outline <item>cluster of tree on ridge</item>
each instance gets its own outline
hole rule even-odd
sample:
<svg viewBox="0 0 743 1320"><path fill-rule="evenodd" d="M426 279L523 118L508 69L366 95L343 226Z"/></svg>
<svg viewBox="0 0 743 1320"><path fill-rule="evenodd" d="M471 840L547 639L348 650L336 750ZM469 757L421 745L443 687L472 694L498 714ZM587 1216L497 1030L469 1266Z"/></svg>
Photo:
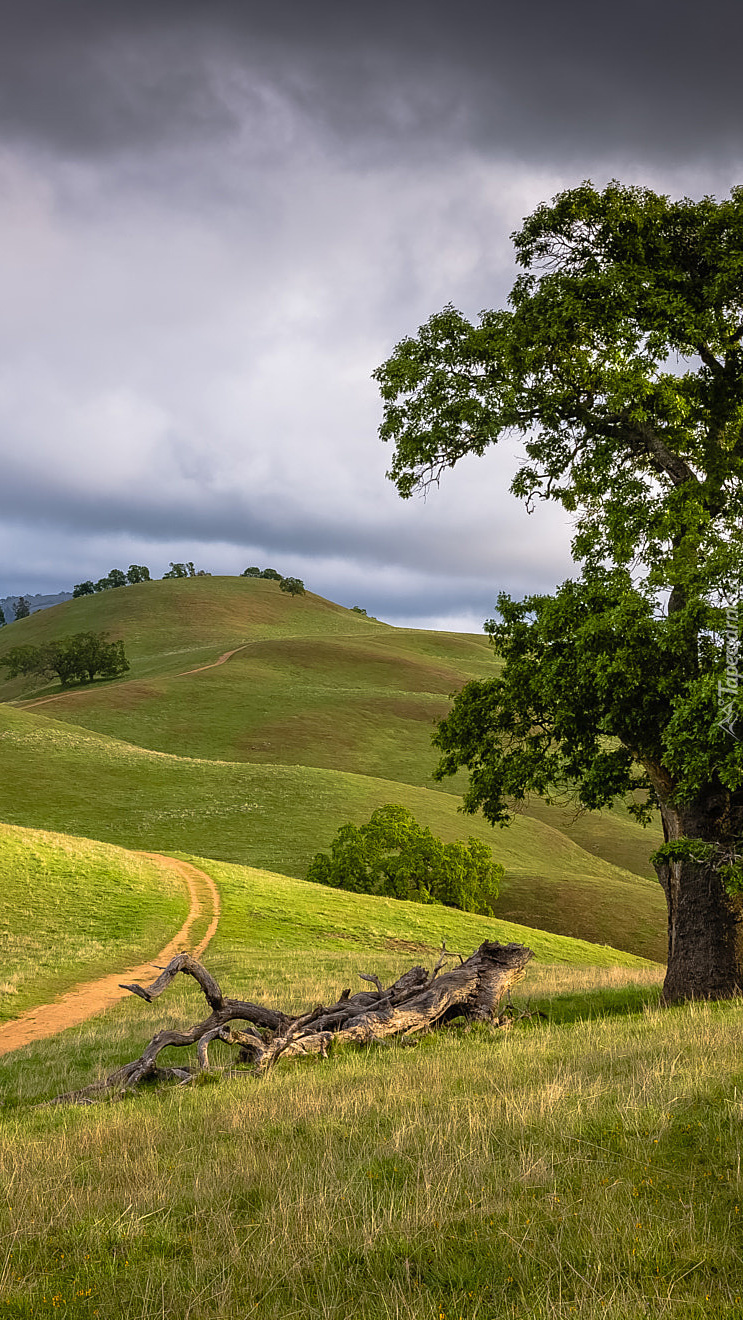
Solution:
<svg viewBox="0 0 743 1320"><path fill-rule="evenodd" d="M126 572L117 568L111 569L108 575L95 582L88 580L75 585L73 589L73 597L79 597L150 580L150 572L146 566L132 564Z"/></svg>
<svg viewBox="0 0 743 1320"><path fill-rule="evenodd" d="M279 582L280 589L291 595L304 595L306 591L302 579L290 576L286 577L273 568L260 569L253 566L244 570L241 576L251 578L260 578Z"/></svg>
<svg viewBox="0 0 743 1320"><path fill-rule="evenodd" d="M466 911L492 916L504 871L502 866L494 861L488 846L475 838L445 843L416 821L407 809L397 804L387 804L374 811L369 821L360 827L350 824L342 826L331 843L330 852L316 854L309 866L306 880L350 891L425 903L439 903Z"/></svg>
<svg viewBox="0 0 743 1320"><path fill-rule="evenodd" d="M106 577L102 577L97 581L88 580L74 585L73 596L78 597L151 580L151 575L147 566L132 564L126 572L117 568L111 569ZM249 567L240 576L261 578L277 581L282 590L292 595L305 595L305 587L301 579L294 577L285 577L272 567L262 570L256 567ZM170 561L169 570L163 574L163 580L196 577L210 577L210 573L202 569L196 570L193 561L181 562ZM16 618L25 616L16 612Z"/></svg>
<svg viewBox="0 0 743 1320"><path fill-rule="evenodd" d="M125 655L123 640L107 641L105 633L83 632L41 645L22 645L11 648L0 660L0 664L7 669L9 677L37 675L50 678L57 674L64 688L74 679L81 683L92 682L96 676L113 678L129 670L129 663Z"/></svg>

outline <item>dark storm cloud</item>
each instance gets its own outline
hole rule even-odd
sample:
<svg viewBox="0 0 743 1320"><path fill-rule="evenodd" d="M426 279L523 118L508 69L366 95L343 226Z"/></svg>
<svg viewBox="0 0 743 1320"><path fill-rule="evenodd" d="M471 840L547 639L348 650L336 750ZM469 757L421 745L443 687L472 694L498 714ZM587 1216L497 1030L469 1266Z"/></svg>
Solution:
<svg viewBox="0 0 743 1320"><path fill-rule="evenodd" d="M82 154L146 149L229 136L249 119L258 138L273 131L268 91L357 153L446 152L458 143L507 157L581 159L595 152L620 158L722 161L739 155L743 122L739 84L743 10L720 0L705 5L637 0L614 6L583 0L518 4L463 0L459 4L381 0L369 6L320 1L186 0L30 0L6 10L0 47L0 130L4 136Z"/></svg>
<svg viewBox="0 0 743 1320"><path fill-rule="evenodd" d="M3 8L0 41L0 594L53 590L132 562L149 563L158 575L171 559L193 559L216 574L268 563L304 578L313 590L387 618L440 620L474 628L492 611L497 590L547 590L570 572L569 529L555 508L540 509L532 523L507 492L515 463L504 447L449 474L427 504L401 503L383 475L390 458L376 440L381 405L370 375L397 340L450 300L470 315L502 301L514 275L508 235L538 203L589 175L599 184L614 175L671 193L725 193L740 180L743 122L738 88L743 11L716 0L701 10L682 3L570 4L380 0L368 7L330 0L29 0Z"/></svg>

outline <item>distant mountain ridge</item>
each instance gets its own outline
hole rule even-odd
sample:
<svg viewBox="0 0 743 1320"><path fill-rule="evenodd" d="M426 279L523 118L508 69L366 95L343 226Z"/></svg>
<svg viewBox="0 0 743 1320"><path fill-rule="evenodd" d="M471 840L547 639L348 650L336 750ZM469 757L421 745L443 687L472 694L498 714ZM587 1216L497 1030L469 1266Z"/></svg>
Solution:
<svg viewBox="0 0 743 1320"><path fill-rule="evenodd" d="M62 592L54 594L44 594L38 593L34 595L22 593L4 598L0 598L0 604L7 623L12 622L15 618L15 606L21 595L25 595L25 599L29 602L30 610L32 614L73 598L72 592Z"/></svg>

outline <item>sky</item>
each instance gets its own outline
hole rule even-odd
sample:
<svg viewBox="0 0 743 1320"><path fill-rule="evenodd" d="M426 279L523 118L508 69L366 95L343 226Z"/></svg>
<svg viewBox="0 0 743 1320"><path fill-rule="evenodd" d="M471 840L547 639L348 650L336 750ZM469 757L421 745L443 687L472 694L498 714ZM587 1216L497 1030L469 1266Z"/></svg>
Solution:
<svg viewBox="0 0 743 1320"><path fill-rule="evenodd" d="M303 579L308 589L396 624L477 631L494 612L497 592L548 591L571 573L569 522L558 508L542 505L530 516L508 489L519 458L518 442L502 442L483 458L466 459L424 498L402 501L384 474L392 455L377 437L382 408L372 372L402 339L450 301L469 316L504 303L515 274L510 235L539 203L589 177L599 186L614 177L678 196L726 195L743 177L743 107L739 74L743 10L726 2L524 3L495 0L378 0L372 5L323 0L44 0L0 8L0 595L58 591L135 562L161 577L171 561L188 560L215 574L269 566Z"/></svg>

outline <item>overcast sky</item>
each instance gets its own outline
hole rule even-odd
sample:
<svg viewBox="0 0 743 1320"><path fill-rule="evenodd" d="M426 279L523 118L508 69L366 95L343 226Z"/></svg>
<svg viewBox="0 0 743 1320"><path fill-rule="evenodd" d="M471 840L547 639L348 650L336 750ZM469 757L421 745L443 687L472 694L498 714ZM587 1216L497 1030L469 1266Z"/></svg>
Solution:
<svg viewBox="0 0 743 1320"><path fill-rule="evenodd" d="M427 499L402 502L383 474L392 456L376 435L382 411L371 373L399 340L450 301L469 315L503 302L514 276L509 235L538 203L590 176L598 186L615 177L678 195L724 194L743 178L743 112L739 81L743 12L726 3L510 3L298 0L0 0L0 595L60 590L136 561L161 577L171 560L188 559L213 573L236 573L253 564L301 577L310 589L394 623L476 630L493 611L497 590L548 590L570 573L569 528L559 510L542 507L532 517L507 493L518 450L504 447L457 467Z"/></svg>

